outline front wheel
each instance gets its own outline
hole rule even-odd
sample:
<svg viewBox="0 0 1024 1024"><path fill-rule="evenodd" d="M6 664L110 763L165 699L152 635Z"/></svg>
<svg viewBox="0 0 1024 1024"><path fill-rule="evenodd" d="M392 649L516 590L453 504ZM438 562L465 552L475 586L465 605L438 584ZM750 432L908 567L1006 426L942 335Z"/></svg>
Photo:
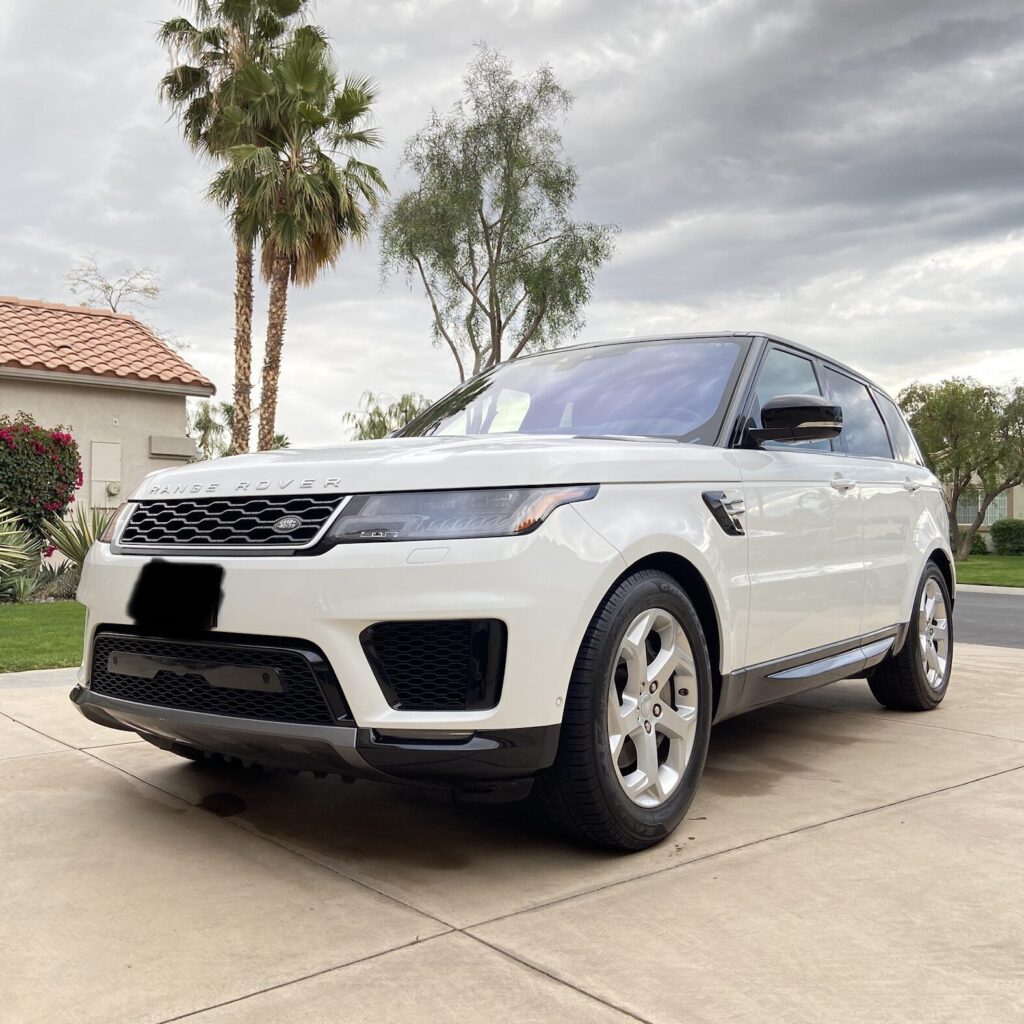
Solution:
<svg viewBox="0 0 1024 1024"><path fill-rule="evenodd" d="M658 571L642 570L621 581L596 612L580 648L569 687L558 752L554 765L539 777L534 792L546 814L563 831L613 849L636 850L654 845L672 832L684 816L696 792L707 752L712 714L711 666L702 627L691 601L673 578Z"/></svg>
<svg viewBox="0 0 1024 1024"><path fill-rule="evenodd" d="M934 709L942 700L948 689L953 657L953 631L952 604L945 578L936 564L930 561L917 588L914 607L903 647L898 654L889 656L877 666L869 678L869 686L873 695L885 707L897 710L921 711Z"/></svg>

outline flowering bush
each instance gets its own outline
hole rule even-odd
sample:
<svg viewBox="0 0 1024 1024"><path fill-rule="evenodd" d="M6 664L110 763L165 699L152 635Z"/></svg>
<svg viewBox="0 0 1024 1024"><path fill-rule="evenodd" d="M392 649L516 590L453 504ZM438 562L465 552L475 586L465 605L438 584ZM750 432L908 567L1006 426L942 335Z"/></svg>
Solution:
<svg viewBox="0 0 1024 1024"><path fill-rule="evenodd" d="M20 412L14 418L0 414L0 501L17 516L34 535L44 539L47 531L45 522L52 517L62 517L75 500L74 492L83 482L79 449L73 437L62 427L42 428L26 413Z"/></svg>

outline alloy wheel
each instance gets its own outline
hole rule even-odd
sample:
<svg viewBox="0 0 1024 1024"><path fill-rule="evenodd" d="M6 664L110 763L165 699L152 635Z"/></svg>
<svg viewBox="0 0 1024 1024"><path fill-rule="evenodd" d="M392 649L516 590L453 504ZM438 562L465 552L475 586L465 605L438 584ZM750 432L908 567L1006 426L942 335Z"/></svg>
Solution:
<svg viewBox="0 0 1024 1024"><path fill-rule="evenodd" d="M922 666L926 680L932 689L939 689L944 685L949 651L949 629L948 614L945 600L938 582L933 578L928 578L922 593L919 608L919 642Z"/></svg>
<svg viewBox="0 0 1024 1024"><path fill-rule="evenodd" d="M689 763L696 737L699 696L692 650L680 621L663 608L642 611L630 624L620 645L609 685L607 721L608 740L617 777L627 797L642 807L655 808L664 803L677 788Z"/></svg>

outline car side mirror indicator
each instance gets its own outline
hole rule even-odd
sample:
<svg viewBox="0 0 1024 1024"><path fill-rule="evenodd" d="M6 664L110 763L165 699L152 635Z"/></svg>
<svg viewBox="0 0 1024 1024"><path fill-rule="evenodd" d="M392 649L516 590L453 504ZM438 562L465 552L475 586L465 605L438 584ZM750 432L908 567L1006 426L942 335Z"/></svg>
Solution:
<svg viewBox="0 0 1024 1024"><path fill-rule="evenodd" d="M747 436L752 442L758 445L768 441L779 442L801 442L831 439L839 435L842 429L843 419L841 406L824 397L816 395L785 395L773 397L762 406L761 415L762 427L747 429Z"/></svg>

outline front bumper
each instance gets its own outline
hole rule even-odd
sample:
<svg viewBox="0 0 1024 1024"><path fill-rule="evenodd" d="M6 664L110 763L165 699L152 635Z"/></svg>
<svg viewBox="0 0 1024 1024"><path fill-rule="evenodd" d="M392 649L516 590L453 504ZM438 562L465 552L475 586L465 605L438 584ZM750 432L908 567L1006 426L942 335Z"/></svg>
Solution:
<svg viewBox="0 0 1024 1024"><path fill-rule="evenodd" d="M100 725L137 732L165 750L185 747L270 767L393 781L418 781L486 791L495 784L526 779L553 762L557 749L559 726L552 726L502 731L483 730L461 739L435 740L397 735L385 735L357 726L322 726L233 718L121 701L77 686L71 692L71 699L86 718Z"/></svg>
<svg viewBox="0 0 1024 1024"><path fill-rule="evenodd" d="M319 556L224 557L223 599L214 636L221 633L294 638L316 646L331 664L355 725L308 726L182 712L90 694L87 669L74 699L83 712L111 718L122 726L208 750L220 750L257 761L335 771L350 769L429 775L438 763L476 763L484 777L491 769L521 772L518 750L544 761L548 740L514 738L522 731L558 727L575 656L599 599L626 567L622 556L569 505L556 510L541 530L524 537L339 546ZM411 711L392 708L368 661L359 637L369 626L384 621L499 618L508 628L501 696L495 707L468 711ZM132 625L127 605L147 556L113 554L107 546L95 545L88 559L78 598L87 606L85 666L90 664L96 629ZM418 741L407 750L390 738L405 732L439 736L430 752ZM469 740L449 743L446 733L472 734ZM195 554L169 561L206 561Z"/></svg>

